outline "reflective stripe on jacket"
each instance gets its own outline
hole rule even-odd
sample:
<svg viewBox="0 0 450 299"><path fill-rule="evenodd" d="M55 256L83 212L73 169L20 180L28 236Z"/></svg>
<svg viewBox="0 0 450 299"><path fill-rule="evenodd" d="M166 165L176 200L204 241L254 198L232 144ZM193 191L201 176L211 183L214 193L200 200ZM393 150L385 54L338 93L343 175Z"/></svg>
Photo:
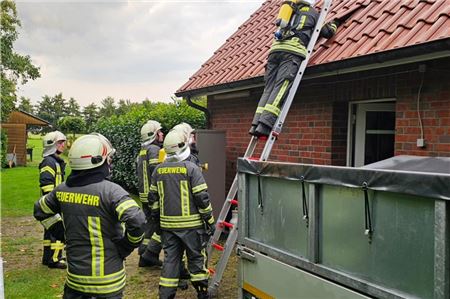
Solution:
<svg viewBox="0 0 450 299"><path fill-rule="evenodd" d="M35 218L41 221L52 218L56 213L60 213L63 219L65 230L68 267L66 283L70 288L84 293L97 294L107 294L121 291L125 285L125 275L123 259L119 254L117 242L125 238L137 248L144 236L142 228L145 221L145 216L135 201L129 197L128 193L118 185L106 180L100 182L78 187L68 187L64 182L56 187L53 191L39 199L35 204L34 214Z"/></svg>
<svg viewBox="0 0 450 299"><path fill-rule="evenodd" d="M46 194L52 191L53 189L64 181L65 167L65 162L60 158L54 155L50 155L45 157L41 162L39 166L39 173L40 171L39 181L42 194Z"/></svg>
<svg viewBox="0 0 450 299"><path fill-rule="evenodd" d="M136 173L138 180L138 184L139 198L142 203L148 203L148 197L150 181L151 176L153 171L159 162L159 156L160 146L154 144L150 144L142 147L137 157L136 162Z"/></svg>
<svg viewBox="0 0 450 299"><path fill-rule="evenodd" d="M181 162L165 162L157 166L152 177L152 183L150 187L150 195L153 213L159 214L161 229L174 230L198 228L203 227L205 221L213 223L212 210L206 183L199 167L189 161L183 161Z"/></svg>
<svg viewBox="0 0 450 299"><path fill-rule="evenodd" d="M313 33L316 24L319 18L319 14L315 8L305 5L298 5L291 18L290 24L290 28L286 34L286 38L279 40L274 40L271 47L270 52L283 51L292 53L300 56L304 58L307 54L307 47ZM320 37L330 38L335 34L337 27L333 22L330 22L321 27Z"/></svg>

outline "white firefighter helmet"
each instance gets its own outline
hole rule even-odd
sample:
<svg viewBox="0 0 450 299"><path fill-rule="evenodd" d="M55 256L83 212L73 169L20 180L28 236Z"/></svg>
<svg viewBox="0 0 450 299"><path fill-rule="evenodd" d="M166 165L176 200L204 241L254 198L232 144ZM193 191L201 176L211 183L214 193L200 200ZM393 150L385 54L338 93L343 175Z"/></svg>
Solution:
<svg viewBox="0 0 450 299"><path fill-rule="evenodd" d="M316 4L316 0L302 0L298 2L302 2L312 7L313 6Z"/></svg>
<svg viewBox="0 0 450 299"><path fill-rule="evenodd" d="M160 123L156 121L150 119L147 123L142 126L141 131L141 141L142 143L146 142L150 143L154 141L156 139L157 133L158 131L162 129L162 127Z"/></svg>
<svg viewBox="0 0 450 299"><path fill-rule="evenodd" d="M183 133L177 130L171 130L167 135L164 141L163 146L165 151L167 155L166 161L170 161L174 162L178 161L182 161L188 158L190 154L190 148L187 142Z"/></svg>
<svg viewBox="0 0 450 299"><path fill-rule="evenodd" d="M85 170L95 168L100 166L109 158L115 153L115 150L108 139L102 135L98 133L90 133L92 134L85 135L79 138L73 143L68 155L70 167L74 170Z"/></svg>
<svg viewBox="0 0 450 299"><path fill-rule="evenodd" d="M196 131L187 123L183 122L173 127L172 130L178 131L182 133L185 138L185 142L189 142L190 140L191 134L192 134Z"/></svg>
<svg viewBox="0 0 450 299"><path fill-rule="evenodd" d="M45 157L53 154L56 153L57 149L57 142L60 141L66 141L67 139L65 135L59 131L52 131L54 132L47 133L43 138L43 146L44 148L43 153L43 157Z"/></svg>

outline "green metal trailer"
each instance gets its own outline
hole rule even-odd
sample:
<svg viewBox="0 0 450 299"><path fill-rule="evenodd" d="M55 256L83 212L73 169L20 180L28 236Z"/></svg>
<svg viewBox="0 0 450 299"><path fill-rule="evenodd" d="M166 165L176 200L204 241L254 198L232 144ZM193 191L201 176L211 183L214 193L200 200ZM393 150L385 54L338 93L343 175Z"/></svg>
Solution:
<svg viewBox="0 0 450 299"><path fill-rule="evenodd" d="M450 158L424 158L409 156L399 156L361 168L354 168L251 161L246 159L238 159L239 234L237 250L239 257L239 298L427 298L450 299L450 232Z"/></svg>

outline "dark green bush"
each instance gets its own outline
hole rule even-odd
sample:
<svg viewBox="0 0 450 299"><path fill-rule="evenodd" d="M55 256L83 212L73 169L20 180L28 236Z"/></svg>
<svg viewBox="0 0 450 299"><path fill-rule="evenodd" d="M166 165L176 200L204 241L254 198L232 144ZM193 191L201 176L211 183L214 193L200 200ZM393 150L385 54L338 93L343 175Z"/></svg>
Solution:
<svg viewBox="0 0 450 299"><path fill-rule="evenodd" d="M204 128L205 122L204 114L199 110L189 107L184 100L176 103L146 103L137 107L134 107L131 111L124 115L100 119L94 128L94 131L101 133L111 141L116 151L113 162L113 175L112 180L133 193L137 193L137 179L135 173L135 165L136 157L140 149L140 127L149 120L155 120L160 122L163 128L163 132L167 133L172 127L181 122L187 122L194 128Z"/></svg>
<svg viewBox="0 0 450 299"><path fill-rule="evenodd" d="M2 169L7 163L6 162L7 142L7 136L3 129L2 131L1 129L1 147L0 151L1 161L1 165Z"/></svg>

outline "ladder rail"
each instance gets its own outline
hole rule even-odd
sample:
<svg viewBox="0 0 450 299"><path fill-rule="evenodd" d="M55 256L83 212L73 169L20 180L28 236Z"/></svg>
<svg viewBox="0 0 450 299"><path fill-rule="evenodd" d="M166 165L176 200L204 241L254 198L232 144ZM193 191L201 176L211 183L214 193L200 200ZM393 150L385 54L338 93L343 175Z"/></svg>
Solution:
<svg viewBox="0 0 450 299"><path fill-rule="evenodd" d="M278 136L281 132L282 128L302 78L319 36L322 27L331 5L332 0L324 0L320 14L307 48L307 54L305 58L302 62L285 101L272 131L266 142L260 157L258 161L266 161L270 154L274 144ZM221 279L234 246L237 240L238 233L237 226L237 213L233 212L232 220L236 223L231 230L223 247L223 252L216 265L216 270L211 277L209 285L209 293L213 296L217 294ZM224 228L222 225L217 225L223 222L227 216L231 206L231 201L236 197L238 186L238 175L236 174L228 193L226 199L216 223L216 231L209 241L207 248L208 257L210 257L213 249L213 244L219 240ZM249 158L253 153L259 140L253 136L244 154L244 158Z"/></svg>
<svg viewBox="0 0 450 299"><path fill-rule="evenodd" d="M299 85L303 77L305 71L309 62L311 56L320 34L321 29L325 22L326 15L327 15L331 5L331 0L325 0L320 14L307 48L307 54L305 58L301 63L298 73L293 82L288 95L284 103L276 122L272 132L266 143L259 160L262 161L266 161L270 154L273 146L278 136L281 132L283 125L291 106Z"/></svg>
<svg viewBox="0 0 450 299"><path fill-rule="evenodd" d="M234 178L231 186L228 193L217 220L216 219L216 223L220 223L224 221L228 215L229 210L231 206L231 200L235 199L237 192L238 186L237 173ZM215 232L208 243L207 248L207 255L210 256L212 252L212 243L219 241L220 236L223 231L223 228L217 226ZM251 157L252 153L253 154L257 144L257 137L252 137L244 155L245 158Z"/></svg>

